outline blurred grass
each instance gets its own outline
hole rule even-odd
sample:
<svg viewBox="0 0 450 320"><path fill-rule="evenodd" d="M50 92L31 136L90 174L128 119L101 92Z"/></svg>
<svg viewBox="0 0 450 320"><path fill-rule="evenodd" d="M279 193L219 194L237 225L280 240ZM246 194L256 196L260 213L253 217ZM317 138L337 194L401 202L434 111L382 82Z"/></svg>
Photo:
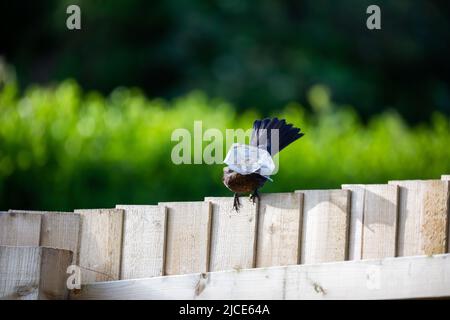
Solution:
<svg viewBox="0 0 450 320"><path fill-rule="evenodd" d="M206 196L231 194L222 184L221 177L223 165L174 165L171 161L171 150L176 143L171 141L172 130L179 128L193 129L194 120L202 120L204 132L207 128L217 128L224 132L226 128L250 128L254 120L263 115L251 110L238 114L230 104L217 99L210 99L201 92L193 92L176 100L148 99L137 89L119 88L106 97L94 92L83 93L77 83L68 80L55 87L31 87L21 96L14 81L6 84L0 92L0 209L71 210L75 208L98 207L111 207L118 203L149 204L160 201L199 200ZM450 172L450 123L448 118L438 113L433 114L431 123L411 127L406 124L398 114L389 112L374 116L365 125L351 107L336 108L330 99L326 88L316 85L308 92L309 101L315 111L311 113L300 105L292 103L270 116L284 117L307 134L280 154L280 172L273 177L275 182L266 184L262 192L279 192L310 188L339 188L342 183L383 183L391 179L438 178L441 174Z"/></svg>

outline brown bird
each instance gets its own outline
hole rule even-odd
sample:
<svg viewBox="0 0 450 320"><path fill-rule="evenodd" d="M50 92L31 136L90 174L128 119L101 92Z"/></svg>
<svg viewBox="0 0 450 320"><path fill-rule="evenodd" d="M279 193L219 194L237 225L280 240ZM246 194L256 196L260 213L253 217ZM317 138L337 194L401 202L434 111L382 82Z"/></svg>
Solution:
<svg viewBox="0 0 450 320"><path fill-rule="evenodd" d="M285 119L280 120L275 118L271 119L257 120L253 123L253 129L250 141L250 145L234 144L230 149L224 161L228 166L223 169L223 182L227 188L234 192L234 200L233 207L238 212L240 206L239 195L245 193L251 193L250 198L254 203L259 196L258 191L266 182L275 168L272 157L287 146L304 135L299 128L295 128L292 124L287 124Z"/></svg>

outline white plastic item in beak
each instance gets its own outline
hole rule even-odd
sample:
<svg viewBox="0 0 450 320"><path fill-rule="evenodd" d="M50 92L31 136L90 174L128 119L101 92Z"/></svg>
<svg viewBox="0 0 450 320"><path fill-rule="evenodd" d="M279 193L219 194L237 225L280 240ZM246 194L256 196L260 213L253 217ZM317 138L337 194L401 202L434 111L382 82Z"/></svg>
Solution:
<svg viewBox="0 0 450 320"><path fill-rule="evenodd" d="M253 146L235 143L231 147L226 156L223 162L228 165L230 169L243 175L251 174L256 172L261 175L267 177L271 175L275 169L275 164L270 154L267 150L263 149Z"/></svg>

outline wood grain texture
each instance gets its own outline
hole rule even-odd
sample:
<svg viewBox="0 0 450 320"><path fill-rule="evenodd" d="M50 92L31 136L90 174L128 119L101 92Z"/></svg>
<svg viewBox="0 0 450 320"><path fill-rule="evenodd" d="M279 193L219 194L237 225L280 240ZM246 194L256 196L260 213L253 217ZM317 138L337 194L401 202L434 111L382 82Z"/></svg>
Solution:
<svg viewBox="0 0 450 320"><path fill-rule="evenodd" d="M132 279L159 276L163 276L165 245L166 223L166 208L155 205L117 205L116 208L124 210L124 228L121 265L121 279Z"/></svg>
<svg viewBox="0 0 450 320"><path fill-rule="evenodd" d="M41 215L39 214L7 212L0 213L0 245L19 246L39 246L41 225Z"/></svg>
<svg viewBox="0 0 450 320"><path fill-rule="evenodd" d="M397 229L398 207L398 187L394 185L373 184L369 185L357 184L353 185L343 185L341 188L351 190L351 210L349 242L349 260L370 259L378 259L396 256L396 243Z"/></svg>
<svg viewBox="0 0 450 320"><path fill-rule="evenodd" d="M161 207L165 207L167 211L167 226L166 243L164 275L173 275L200 272L205 272L208 270L210 241L211 217L211 211L209 203L205 202L167 202L158 204Z"/></svg>
<svg viewBox="0 0 450 320"><path fill-rule="evenodd" d="M80 223L80 215L72 212L61 212L39 211L9 210L10 213L25 214L41 214L41 219L40 238L39 245L41 246L70 250L73 252L74 264L76 259L78 248L78 242Z"/></svg>
<svg viewBox="0 0 450 320"><path fill-rule="evenodd" d="M73 258L73 251L51 248L41 247L41 265L40 270L39 293L38 300L60 300L68 298L68 291L66 282L68 277L67 268L72 264Z"/></svg>
<svg viewBox="0 0 450 320"><path fill-rule="evenodd" d="M41 228L40 245L43 246L69 250L73 251L74 263L78 255L78 249L80 225L80 215L75 213L63 212L43 212Z"/></svg>
<svg viewBox="0 0 450 320"><path fill-rule="evenodd" d="M210 271L217 271L233 269L251 268L255 266L256 250L257 208L257 203L253 204L248 198L244 197L240 198L241 206L239 212L233 211L233 198L229 197L208 197L204 200L210 202L212 206L213 218L211 240Z"/></svg>
<svg viewBox="0 0 450 320"><path fill-rule="evenodd" d="M431 256L388 258L381 260L371 260L349 261L311 265L300 265L216 272L204 274L193 274L113 282L95 283L83 286L79 294L71 294L71 299L222 299L244 300L250 299L321 299L401 299L450 297L450 254Z"/></svg>
<svg viewBox="0 0 450 320"><path fill-rule="evenodd" d="M81 218L81 225L79 242L78 259L81 270L82 268L81 278L81 282L86 283L100 281L105 281L118 280L120 277L121 253L122 236L123 214L123 210L119 209L84 209L74 211L80 214Z"/></svg>
<svg viewBox="0 0 450 320"><path fill-rule="evenodd" d="M39 247L22 247L0 246L0 300L25 300L48 299L64 299L68 297L68 292L66 286L66 269L71 263L73 256L72 251L58 249Z"/></svg>
<svg viewBox="0 0 450 320"><path fill-rule="evenodd" d="M36 300L39 294L40 262L41 249L38 247L10 247L0 246L0 299L5 300Z"/></svg>
<svg viewBox="0 0 450 320"><path fill-rule="evenodd" d="M259 208L258 227L256 258L256 267L280 266L285 265L298 264L300 260L300 251L301 221L303 206L303 193L274 193L272 194L262 194L260 200Z"/></svg>
<svg viewBox="0 0 450 320"><path fill-rule="evenodd" d="M389 184L395 185L399 185L399 213L398 246L397 252L399 256L424 255L443 253L447 252L448 232L449 198L449 181L435 180L411 180L407 181L390 181Z"/></svg>
<svg viewBox="0 0 450 320"><path fill-rule="evenodd" d="M448 210L448 215L447 217L448 221L448 225L447 242L447 252L450 252L450 191L449 193L447 202ZM441 178L441 180L448 181L450 181L450 175L442 175ZM449 187L450 189L450 186Z"/></svg>
<svg viewBox="0 0 450 320"><path fill-rule="evenodd" d="M363 231L364 209L364 199L365 191L363 187L365 185L342 185L342 189L346 189L351 191L351 203L350 207L351 209L350 216L349 238L348 260L362 260Z"/></svg>
<svg viewBox="0 0 450 320"><path fill-rule="evenodd" d="M350 194L349 190L307 190L298 192L304 193L303 219L301 247L301 264L308 264L346 260L347 256L348 235L349 229Z"/></svg>

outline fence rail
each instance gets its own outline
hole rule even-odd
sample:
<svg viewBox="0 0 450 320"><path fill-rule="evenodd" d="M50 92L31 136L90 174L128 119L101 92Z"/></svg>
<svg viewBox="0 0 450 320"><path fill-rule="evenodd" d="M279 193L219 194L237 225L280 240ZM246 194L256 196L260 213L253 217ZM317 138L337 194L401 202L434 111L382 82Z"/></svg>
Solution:
<svg viewBox="0 0 450 320"><path fill-rule="evenodd" d="M196 299L201 300L216 299L251 300L274 299L278 300L291 299L393 299L450 297L450 254L443 255L412 257L388 258L381 260L366 260L337 262L307 265L299 265L214 272L203 274L192 274L142 279L94 283L83 286L82 290L71 295L71 299L96 300L137 299L180 299L187 300Z"/></svg>
<svg viewBox="0 0 450 320"><path fill-rule="evenodd" d="M81 283L88 283L190 274L185 279L210 272L268 267L280 267L276 270L291 270L289 265L315 265L330 262L441 254L449 252L450 229L449 225L450 175L443 175L440 180L391 181L387 184L344 184L340 190L302 190L286 193L264 194L255 205L245 198L241 200L243 206L239 212L232 211L232 197L206 197L204 201L159 203L155 205L119 205L111 209L84 209L71 212L48 212L12 210L0 214L0 298L18 297L23 287L21 275L11 273L15 264L20 264L22 260L10 255L8 246L26 246L35 248L48 247L72 251L71 263L81 267ZM250 277L263 271L245 270ZM295 266L300 273L310 268ZM33 294L32 299L44 296ZM9 273L2 272L7 265ZM35 276L29 282L34 286ZM64 294L53 297L65 298ZM10 261L5 265L6 255ZM97 288L110 287L103 284ZM442 266L449 268L447 261ZM144 280L152 284L152 280Z"/></svg>

